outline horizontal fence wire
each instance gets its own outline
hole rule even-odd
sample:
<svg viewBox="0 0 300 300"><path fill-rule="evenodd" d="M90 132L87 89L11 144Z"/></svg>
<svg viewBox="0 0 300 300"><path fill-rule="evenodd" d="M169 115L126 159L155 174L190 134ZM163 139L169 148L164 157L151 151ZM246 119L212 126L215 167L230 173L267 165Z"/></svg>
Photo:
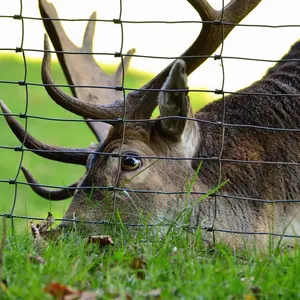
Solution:
<svg viewBox="0 0 300 300"><path fill-rule="evenodd" d="M121 23L126 24L192 24L215 23L220 26L220 20L211 21L193 20L178 20L174 21L160 20L151 21L139 20L138 21L119 19L113 19L85 18L44 18L44 19L56 21L79 22L85 22L92 21L106 23L112 23L117 24ZM239 23L229 22L222 21L221 24L226 25L233 25L239 27L248 27L271 28L295 28L300 27L300 24L281 24L277 25L257 24L243 24ZM20 14L16 14L14 15L0 15L0 18L16 19L21 20L21 19L28 20L41 20L41 18L37 17L28 16L24 16Z"/></svg>
<svg viewBox="0 0 300 300"><path fill-rule="evenodd" d="M115 202L119 193L136 194L166 195L170 196L175 195L184 197L192 195L199 197L207 196L214 207L214 214L211 226L192 226L188 224L180 224L169 222L160 222L156 224L143 224L127 222L121 224L130 227L172 227L193 230L201 229L212 233L216 232L243 235L267 235L291 238L299 238L300 236L277 232L266 232L235 230L218 227L218 220L217 209L223 199L229 199L239 201L241 206L245 202L268 204L268 205L299 203L300 199L268 199L217 192L199 191L177 190L169 191L159 190L126 188L118 186L118 180L120 175L122 158L129 156L122 152L125 146L126 130L131 124L138 123L152 124L158 120L147 118L138 120L127 118L128 107L127 102L123 100L123 115L115 119L76 119L52 117L28 114L28 106L32 100L29 94L29 87L81 88L114 90L122 93L124 100L127 93L137 91L150 93L165 92L188 92L207 93L219 95L222 102L222 121L215 121L198 118L175 116L160 117L160 120L173 119L182 119L199 124L217 126L221 131L221 143L219 147L218 155L206 157L199 156L185 157L168 155L164 156L148 155L139 155L139 159L178 161L212 162L218 164L218 170L216 187L222 184L222 172L227 164L251 166L258 165L267 166L300 167L300 162L294 161L229 159L223 157L226 144L226 130L236 128L257 130L264 133L300 133L300 128L264 126L249 124L235 124L226 122L226 95L254 96L287 97L299 99L300 93L252 93L241 91L224 91L225 84L226 70L224 66L224 60L244 60L265 63L291 62L300 61L300 59L283 59L279 60L236 56L223 55L224 37L224 31L220 52L214 55L185 56L185 60L202 57L219 61L222 72L222 81L221 88L212 90L206 89L193 89L131 88L125 86L125 78L124 59L131 56L136 58L157 60L162 59L172 61L182 56L160 56L123 53L123 45L125 36L123 24L200 24L211 23L224 29L225 26L253 27L274 29L283 28L299 28L300 24L265 25L259 24L242 24L223 21L224 7L224 1L220 20L204 21L186 20L168 21L164 20L158 21L145 20L135 21L122 19L122 0L120 0L120 6L119 17L115 19L55 18L47 18L47 20L57 21L84 22L91 21L115 24L120 27L121 34L120 47L115 53L86 51L80 52L36 49L23 47L26 33L24 21L29 20L41 21L46 19L23 15L23 6L27 3L20 0L20 12L14 15L0 15L0 18L13 19L20 22L21 37L20 46L15 48L7 47L0 48L0 51L9 51L21 54L23 61L23 78L18 81L1 79L0 84L10 84L12 89L17 85L24 88L24 100L25 108L22 113L0 113L1 118L12 117L24 121L21 143L11 146L4 144L0 144L0 150L6 150L20 153L18 168L14 178L0 178L0 184L7 184L14 187L14 193L9 214L0 210L0 216L11 219L13 229L15 219L34 220L43 220L43 218L27 215L19 215L15 210L17 202L20 201L18 187L26 185L35 188L58 189L71 191L90 190L92 186L84 185L76 186L52 185L34 182L26 182L19 179L24 157L28 151L42 156L59 153L83 153L95 157L108 157L118 159L118 171L114 179L114 184L110 186L93 185L93 189L112 193ZM27 60L26 53L31 52L83 55L95 55L110 56L119 58L123 69L121 82L119 86L104 85L48 84L28 81L27 72ZM84 149L50 149L34 148L33 145L28 144L31 136L27 129L29 121L34 119L48 122L77 123L88 123L107 122L111 124L122 125L122 133L121 146L117 152L100 151L98 146L93 145ZM91 220L81 220L66 218L56 218L56 221L105 225L122 225L108 220L95 221Z"/></svg>

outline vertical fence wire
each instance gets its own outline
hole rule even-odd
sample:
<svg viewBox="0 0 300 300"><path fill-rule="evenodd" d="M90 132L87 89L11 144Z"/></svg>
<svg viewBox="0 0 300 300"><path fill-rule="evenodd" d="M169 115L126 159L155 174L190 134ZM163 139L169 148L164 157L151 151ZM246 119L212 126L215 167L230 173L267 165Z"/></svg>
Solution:
<svg viewBox="0 0 300 300"><path fill-rule="evenodd" d="M16 47L16 52L21 52L23 61L24 69L24 75L23 80L18 82L19 86L24 86L25 92L25 108L24 113L19 116L25 118L25 123L24 127L25 129L25 136L23 142L20 147L16 147L15 150L20 152L20 157L19 166L15 178L8 183L14 185L14 197L12 205L10 212L6 217L11 218L12 229L14 230L14 212L17 200L18 194L18 179L21 169L22 162L24 157L24 152L23 150L26 139L27 129L27 121L28 121L26 117L29 103L29 99L27 81L27 65L26 56L25 52L23 48L24 44L25 32L25 26L23 16L23 0L20 0L20 10L19 14L14 16L14 19L21 21L21 40L20 47Z"/></svg>

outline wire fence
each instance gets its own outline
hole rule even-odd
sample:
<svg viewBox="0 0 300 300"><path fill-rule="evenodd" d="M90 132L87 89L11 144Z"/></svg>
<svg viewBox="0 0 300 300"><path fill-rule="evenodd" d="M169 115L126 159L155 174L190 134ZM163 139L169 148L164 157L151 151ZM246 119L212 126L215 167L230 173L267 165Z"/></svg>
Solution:
<svg viewBox="0 0 300 300"><path fill-rule="evenodd" d="M224 157L224 150L226 146L226 130L236 128L266 132L291 133L296 134L300 132L300 128L277 126L279 127L263 126L253 124L227 123L226 118L226 95L249 96L269 96L274 98L289 97L297 101L300 94L292 90L274 93L272 91L268 93L252 93L241 91L235 92L223 90L226 73L224 65L224 59L244 60L276 63L280 61L297 61L298 59L288 59L280 60L227 56L223 55L224 39L218 54L206 56L219 61L222 72L222 87L214 90L204 89L191 89L190 92L213 93L220 96L222 103L222 120L215 121L198 118L193 118L174 116L172 118L182 119L221 128L221 134L218 155L208 156L179 157L170 155L160 156L139 155L139 159L149 159L175 161L183 161L217 163L218 167L216 186L221 185L224 179L222 175L226 164L249 166L259 165L263 167L276 166L300 168L300 161L281 161L276 159L272 160L256 159L237 159ZM9 114L24 121L24 128L25 132L23 142L10 146L5 141L1 141L0 150L16 151L20 153L20 158L18 168L14 177L10 178L5 174L0 176L0 185L13 185L14 191L12 199L2 199L2 201L11 201L10 212L0 212L0 216L11 219L13 228L15 219L36 220L42 220L43 218L27 215L20 215L15 212L16 205L19 200L19 187L25 185L53 189L66 189L64 185L54 185L26 182L20 179L21 168L26 152L33 152L38 154L59 152L62 150L29 149L25 147L28 136L28 122L34 119L52 122L83 123L96 122L92 120L52 117L29 114L28 110L29 104L32 100L28 90L30 86L46 86L46 84L28 81L26 52L44 52L37 49L24 48L24 39L26 35L24 20L31 20L40 21L44 19L23 15L23 6L27 3L20 0L20 11L14 15L0 15L0 18L6 18L18 20L21 24L22 38L18 47L14 48L0 48L0 51L14 51L22 55L23 63L23 77L19 80L0 80L0 98L1 96L1 85L9 84L13 90L15 85L22 86L25 94L24 100L25 108L23 112L19 114L14 113ZM238 230L216 227L216 221L219 202L224 198L240 202L242 206L244 202L258 203L269 205L291 204L300 202L300 196L297 192L298 188L295 187L296 193L286 192L287 198L282 200L278 195L277 199L250 196L239 193L239 187L236 187L236 193L223 193L216 191L208 196L213 199L214 215L210 226L202 226L202 229L213 233L217 232L250 235L271 235L275 236L299 238L300 236L281 232L266 232ZM129 194L145 194L170 196L175 195L184 197L188 194L200 197L207 195L208 191L198 191L176 190L172 191L160 190L124 188L117 184L121 161L122 157L128 156L128 154L122 154L121 150L117 153L109 153L100 148L89 148L83 153L100 156L112 156L118 159L119 167L115 179L115 185L109 186L94 186L93 189L108 191L114 193L120 191ZM120 26L121 31L120 50L114 53L87 52L61 51L47 51L51 53L105 55L119 57L124 69L124 58L128 55L124 54L123 45L124 34L123 24L143 24L147 23L160 24L173 24L196 23L200 26L204 21L131 21L122 19L122 1L120 1L120 12L118 18L109 20L101 19L91 19L98 23L105 22L110 22ZM122 84L118 86L94 85L82 85L54 84L58 88L74 87L117 90L122 92L124 100L127 93L137 89L125 86L125 73L123 68ZM152 123L157 120L151 118L135 120L126 118L126 102L125 100L123 116L116 119L101 119L102 122L123 125L122 150L125 140L125 133L127 124L142 123ZM210 21L223 27L229 25L259 27L269 28L273 30L277 28L292 28L300 27L299 24L289 25L235 24L221 20ZM134 55L135 57L153 59L166 59L173 60L180 57L174 57L143 55ZM91 186L81 186L70 186L67 190L90 190ZM113 222L106 220L95 221L91 220L86 220L87 223L96 224L110 224ZM131 227L147 226L136 223L128 222L124 224ZM64 221L81 222L83 221L66 218L58 218L57 221ZM191 229L195 229L198 227L185 224L177 226ZM52 21L74 21L74 19L64 19L51 18ZM174 226L166 221L164 225L148 224L148 226ZM75 153L82 153L80 149L69 151ZM85 22L90 19L76 19L76 21ZM0 117L4 119L5 114L0 112ZM161 88L151 90L157 93ZM171 118L161 116L161 120ZM140 91L148 91L150 90L141 88ZM9 107L9 101L5 102ZM65 149L64 153L69 152Z"/></svg>

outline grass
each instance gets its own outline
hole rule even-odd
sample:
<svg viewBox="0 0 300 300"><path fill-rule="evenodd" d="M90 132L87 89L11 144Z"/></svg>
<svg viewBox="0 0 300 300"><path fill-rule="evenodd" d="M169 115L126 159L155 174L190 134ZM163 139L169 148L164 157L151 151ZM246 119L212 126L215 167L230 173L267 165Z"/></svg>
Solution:
<svg viewBox="0 0 300 300"><path fill-rule="evenodd" d="M140 229L134 239L124 234L121 239L114 239L115 245L101 248L94 244L86 244L87 240L79 235L72 234L59 240L55 243L49 243L41 250L37 250L32 238L27 234L8 237L4 252L3 277L6 281L7 289L2 283L1 299L54 299L43 290L51 283L57 283L70 287L75 290L92 291L98 295L98 299L240 299L295 299L299 297L300 291L298 276L300 269L299 258L299 248L292 251L273 252L268 255L259 255L252 252L244 252L239 255L234 255L228 248L221 246L209 251L204 249L198 235L188 235L185 231L176 229L170 231L164 239L152 235L148 237L149 232ZM42 264L29 257L39 254L46 261Z"/></svg>

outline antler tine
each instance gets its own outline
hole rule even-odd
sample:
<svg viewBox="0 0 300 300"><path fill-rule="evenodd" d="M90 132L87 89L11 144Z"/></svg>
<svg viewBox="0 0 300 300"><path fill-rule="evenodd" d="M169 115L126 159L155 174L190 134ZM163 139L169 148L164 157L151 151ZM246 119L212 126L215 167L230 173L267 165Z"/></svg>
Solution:
<svg viewBox="0 0 300 300"><path fill-rule="evenodd" d="M236 25L256 7L262 0L233 0L220 11L215 10L210 6L206 0L187 0L196 10L202 19L203 23L201 32L193 43L180 57L182 59L186 62L186 73L189 75L213 54ZM159 92L146 93L141 91L131 92L134 93L143 93L142 100L137 105L135 109L133 118L147 118L151 116L142 112L145 111L153 111L157 105L156 100ZM144 86L142 89L157 89L161 88L169 73L174 63L173 61L171 64ZM148 110L144 110L146 106Z"/></svg>
<svg viewBox="0 0 300 300"><path fill-rule="evenodd" d="M50 19L58 19L58 15L54 5L44 0L39 0L39 4L40 12L43 18L44 25L56 51L60 51L57 54L61 65L70 85L99 85L113 87L120 84L120 80L116 81L115 78L120 78L114 74L111 76L105 73L99 66L92 55L93 42L95 27L96 12L93 12L86 27L82 46L78 47L68 38L62 26L60 21ZM72 88L73 96L77 97L84 101L93 102L100 104L104 104L111 103L123 95L122 93L113 89ZM127 53L123 60L124 72L127 70L131 57L134 53L136 49L130 49ZM78 53L74 54L61 53L64 51ZM116 73L120 73L119 69ZM123 66L118 67L123 69Z"/></svg>
<svg viewBox="0 0 300 300"><path fill-rule="evenodd" d="M92 103L84 102L75 97L70 96L65 93L60 89L53 84L51 73L51 56L49 52L49 45L48 40L46 34L45 36L44 47L45 51L42 66L42 79L46 89L49 95L57 104L70 111L76 114L86 118L95 119L114 119L121 116L123 112L123 100L118 100L111 104L101 105L96 104ZM113 125L115 121L108 120L107 123Z"/></svg>
<svg viewBox="0 0 300 300"><path fill-rule="evenodd" d="M96 19L97 15L96 12L93 12L89 19L88 23L86 27L84 35L83 40L82 46L80 50L83 50L87 52L92 52L93 48L93 43L95 31L95 22L91 20ZM69 42L73 44L71 41Z"/></svg>
<svg viewBox="0 0 300 300"><path fill-rule="evenodd" d="M91 149L85 148L73 148L57 147L49 145L42 143L29 134L16 119L11 114L11 112L4 103L0 99L0 106L4 114L6 120L11 129L22 144L25 138L24 144L27 149L34 150L46 150L44 151L35 151L36 154L45 158L57 161L81 165L86 165L87 158Z"/></svg>
<svg viewBox="0 0 300 300"><path fill-rule="evenodd" d="M123 74L127 71L131 58L134 54L136 50L134 47L127 52L125 57L123 59L123 64L121 63L120 62L119 66L116 71L113 75L114 81L117 85L121 85L122 83Z"/></svg>
<svg viewBox="0 0 300 300"><path fill-rule="evenodd" d="M35 193L40 196L48 200L54 201L58 201L63 200L69 198L73 196L75 192L75 188L77 187L78 183L78 182L72 184L63 189L53 190L47 189L40 186L38 181L34 179L34 178L30 172L23 166L21 166L21 170L22 170L27 182L31 184L30 186Z"/></svg>
<svg viewBox="0 0 300 300"><path fill-rule="evenodd" d="M92 55L93 42L95 27L96 11L91 15L85 31L82 46L78 47L70 40L66 34L60 21L50 19L58 19L58 14L53 4L49 3L45 0L39 0L40 13L43 18L44 25L49 36L56 50L59 51L57 54L65 75L69 84L77 86L84 85L86 88L75 87L71 87L72 95L83 101L99 104L104 104L113 103L116 99L123 98L123 93L112 88L121 84L122 80L122 73L127 71L131 58L136 49L129 50L124 58L117 71L111 75L106 74L97 63ZM87 123L94 133L99 141L104 140L110 127L110 125L100 122L89 122ZM89 88L88 85L95 86L112 87L110 88ZM66 51L78 54L67 54Z"/></svg>
<svg viewBox="0 0 300 300"><path fill-rule="evenodd" d="M182 58L186 61L187 67L186 73L189 75L197 68L212 54L216 51L223 41L239 22L241 22L262 0L233 0L229 3L220 11L215 10L204 0L188 0L198 13L204 23L201 32L191 47L182 54ZM187 57L185 60L185 56L199 56L197 57Z"/></svg>

